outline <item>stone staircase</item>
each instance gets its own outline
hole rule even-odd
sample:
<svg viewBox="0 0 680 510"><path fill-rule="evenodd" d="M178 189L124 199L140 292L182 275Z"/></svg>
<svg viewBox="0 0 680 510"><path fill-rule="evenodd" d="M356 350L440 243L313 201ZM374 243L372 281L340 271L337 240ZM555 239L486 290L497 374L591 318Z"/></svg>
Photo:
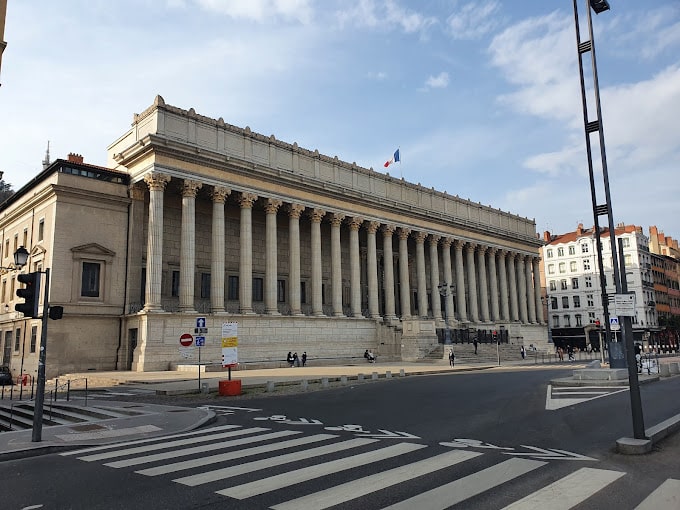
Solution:
<svg viewBox="0 0 680 510"><path fill-rule="evenodd" d="M497 348L496 344L478 344L477 354L475 354L474 345L465 343L461 344L440 345L422 361L428 361L432 359L440 360L443 359L448 361L449 351L453 349L455 356L455 362L466 365L483 364L498 364L498 355L500 354L501 363L504 361L522 361L519 345L501 344Z"/></svg>
<svg viewBox="0 0 680 510"><path fill-rule="evenodd" d="M127 408L118 408L103 406L85 406L45 401L43 408L43 426L68 425L89 423L109 419L139 415L145 413ZM0 403L0 431L23 430L32 428L35 409L33 401L11 401Z"/></svg>

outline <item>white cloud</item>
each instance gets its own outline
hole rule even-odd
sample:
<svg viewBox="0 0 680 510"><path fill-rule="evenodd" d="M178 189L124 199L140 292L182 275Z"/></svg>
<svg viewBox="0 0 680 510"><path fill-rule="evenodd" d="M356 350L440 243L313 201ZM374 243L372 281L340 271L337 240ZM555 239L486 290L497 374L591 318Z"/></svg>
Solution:
<svg viewBox="0 0 680 510"><path fill-rule="evenodd" d="M436 76L429 76L425 83L425 89L440 88L446 88L449 83L449 76L447 72L442 72Z"/></svg>
<svg viewBox="0 0 680 510"><path fill-rule="evenodd" d="M233 18L240 18L258 22L262 22L277 18L297 21L304 24L310 23L313 17L313 10L311 4L311 0L195 0L202 8L223 14Z"/></svg>
<svg viewBox="0 0 680 510"><path fill-rule="evenodd" d="M397 27L406 33L425 32L428 28L437 23L436 18L425 16L419 13L402 7L392 0L360 0L353 6L336 13L337 19L341 26L353 26L374 28L379 27L389 30Z"/></svg>
<svg viewBox="0 0 680 510"><path fill-rule="evenodd" d="M625 14L622 18L611 21L610 27L613 32L619 25L626 28L612 35L612 51L624 54L635 54L644 59L651 59L665 51L680 46L680 6L667 6L630 14Z"/></svg>
<svg viewBox="0 0 680 510"><path fill-rule="evenodd" d="M451 34L456 39L477 39L490 32L496 28L499 24L499 20L496 16L500 10L500 4L495 0L480 4L475 2L466 4L457 12L451 15L447 20L447 24Z"/></svg>

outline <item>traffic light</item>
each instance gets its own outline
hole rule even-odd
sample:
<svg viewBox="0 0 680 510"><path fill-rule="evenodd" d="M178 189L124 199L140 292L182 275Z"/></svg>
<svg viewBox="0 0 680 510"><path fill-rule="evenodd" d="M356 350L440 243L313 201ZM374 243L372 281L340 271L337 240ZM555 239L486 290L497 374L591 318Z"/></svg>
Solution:
<svg viewBox="0 0 680 510"><path fill-rule="evenodd" d="M41 273L39 272L31 272L33 273L20 274L17 276L17 280L26 286L15 291L17 296L24 299L24 303L15 304L15 310L23 313L25 317L39 318L38 310L39 300L40 281Z"/></svg>

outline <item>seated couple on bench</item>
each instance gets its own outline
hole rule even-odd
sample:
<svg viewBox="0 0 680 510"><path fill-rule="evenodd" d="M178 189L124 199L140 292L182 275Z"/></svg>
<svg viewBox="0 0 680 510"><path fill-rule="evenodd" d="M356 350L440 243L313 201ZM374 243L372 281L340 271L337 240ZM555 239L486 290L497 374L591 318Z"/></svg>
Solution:
<svg viewBox="0 0 680 510"><path fill-rule="evenodd" d="M373 352L367 349L364 354L364 358L370 363L375 363L377 360L377 356L372 353Z"/></svg>

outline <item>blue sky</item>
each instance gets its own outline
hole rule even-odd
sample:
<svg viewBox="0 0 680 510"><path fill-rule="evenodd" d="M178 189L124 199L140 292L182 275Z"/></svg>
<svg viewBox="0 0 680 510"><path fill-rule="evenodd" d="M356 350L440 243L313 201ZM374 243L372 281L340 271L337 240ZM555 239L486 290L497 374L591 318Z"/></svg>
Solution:
<svg viewBox="0 0 680 510"><path fill-rule="evenodd" d="M159 93L168 103L268 135L363 166L536 220L537 232L562 233L593 224L583 129L572 1L506 0L418 0L67 0L62 2L9 0L0 93L0 168L16 190L40 171L48 139L53 159L77 151L91 164L106 164L106 147L129 127L134 113L143 111ZM610 0L612 10L593 18L614 221L646 227L653 224L675 238L680 238L680 216L677 201L680 194L680 1L639 2ZM382 165L400 147L402 162L385 170ZM578 0L580 15L585 20L585 0ZM600 188L598 203L606 201Z"/></svg>

